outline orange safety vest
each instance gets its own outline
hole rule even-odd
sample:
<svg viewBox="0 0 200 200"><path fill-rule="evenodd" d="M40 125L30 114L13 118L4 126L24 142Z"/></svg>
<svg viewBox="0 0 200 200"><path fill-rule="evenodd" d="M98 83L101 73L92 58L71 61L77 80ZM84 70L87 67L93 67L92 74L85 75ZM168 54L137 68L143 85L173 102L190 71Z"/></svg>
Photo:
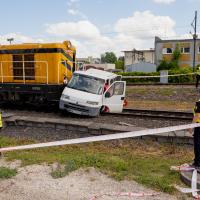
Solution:
<svg viewBox="0 0 200 200"><path fill-rule="evenodd" d="M199 75L200 75L200 67L197 67L197 69L196 74Z"/></svg>
<svg viewBox="0 0 200 200"><path fill-rule="evenodd" d="M0 128L4 127L3 126L2 117L2 113L0 111Z"/></svg>

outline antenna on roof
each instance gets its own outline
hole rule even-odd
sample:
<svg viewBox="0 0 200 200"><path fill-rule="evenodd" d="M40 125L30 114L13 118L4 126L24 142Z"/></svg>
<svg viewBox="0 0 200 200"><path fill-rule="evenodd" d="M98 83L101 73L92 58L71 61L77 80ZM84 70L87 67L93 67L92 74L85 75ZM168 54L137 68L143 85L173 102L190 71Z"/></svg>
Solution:
<svg viewBox="0 0 200 200"><path fill-rule="evenodd" d="M10 44L10 46L13 40L14 42L14 38L8 38L7 40Z"/></svg>

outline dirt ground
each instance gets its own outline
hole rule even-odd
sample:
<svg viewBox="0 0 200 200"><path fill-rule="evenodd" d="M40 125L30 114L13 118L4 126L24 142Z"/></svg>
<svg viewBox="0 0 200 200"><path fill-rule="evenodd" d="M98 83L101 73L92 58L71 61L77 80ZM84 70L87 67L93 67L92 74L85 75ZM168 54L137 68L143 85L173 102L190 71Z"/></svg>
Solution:
<svg viewBox="0 0 200 200"><path fill-rule="evenodd" d="M193 108L194 104L200 97L200 92L196 90L197 89L193 86L178 85L176 86L161 86L151 85L148 85L144 86L127 86L126 97L128 100L128 107L130 108L145 109L166 110L188 111L191 112Z"/></svg>
<svg viewBox="0 0 200 200"><path fill-rule="evenodd" d="M43 165L35 165L24 167L19 167L21 162L8 163L1 159L0 162L0 166L8 166L12 168L18 167L18 174L13 178L6 180L0 180L0 199L7 200L15 199L16 200L31 200L35 199L40 200L56 200L60 199L65 200L88 200L93 199L93 197L108 193L110 194L122 192L133 192L138 193L142 192L149 193L153 193L157 192L148 189L132 181L124 181L118 182L104 175L93 168L81 169L71 173L67 176L63 178L57 179L53 179L50 174L51 170L55 167L55 164L51 166ZM136 199L153 200L174 200L178 198L171 196L160 192L158 196L148 197L114 197L104 196L95 199L98 200L124 200L130 199L138 200Z"/></svg>

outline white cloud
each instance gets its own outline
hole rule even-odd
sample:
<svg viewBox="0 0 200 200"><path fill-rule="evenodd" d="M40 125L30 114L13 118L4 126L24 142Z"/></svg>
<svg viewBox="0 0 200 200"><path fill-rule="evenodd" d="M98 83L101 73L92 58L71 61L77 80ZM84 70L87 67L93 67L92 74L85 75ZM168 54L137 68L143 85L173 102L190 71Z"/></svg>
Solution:
<svg viewBox="0 0 200 200"><path fill-rule="evenodd" d="M66 3L70 6L73 6L71 5L75 4L79 3L79 0L70 0Z"/></svg>
<svg viewBox="0 0 200 200"><path fill-rule="evenodd" d="M51 24L47 26L47 32L53 35L68 38L75 41L77 48L78 56L98 56L106 51L115 51L118 55L124 50L130 50L134 48L138 49L154 47L154 36L166 37L165 36L171 37L176 35L175 30L174 32L175 23L170 17L166 16L158 16L149 11L145 11L143 12L136 12L131 16L126 18L122 18L117 21L114 25L112 31L109 27L109 32L115 32L110 34L102 34L97 26L96 26L87 20L75 22L64 22L55 24Z"/></svg>
<svg viewBox="0 0 200 200"><path fill-rule="evenodd" d="M63 36L72 37L76 39L88 39L86 40L94 39L100 36L100 32L96 26L90 22L86 20L82 20L84 21L72 22L62 22L60 23L47 25L47 32L54 35L59 36Z"/></svg>
<svg viewBox="0 0 200 200"><path fill-rule="evenodd" d="M161 16L155 15L149 11L142 12L136 12L131 16L126 18L122 18L115 22L113 26L109 25L105 25L104 31L109 32L108 34L104 33L104 35L97 26L88 20L82 20L75 22L63 22L52 24L46 24L46 32L48 33L44 39L37 39L23 35L19 33L14 33L0 36L0 44L8 44L7 39L11 37L15 38L15 43L40 42L47 42L47 38L52 42L56 42L60 41L69 40L76 46L77 50L77 57L94 56L100 56L100 54L109 51L114 51L118 55L122 54L122 50L130 50L134 48L139 49L145 49L154 47L154 37L159 36L165 38L165 36L170 37L176 36L174 29L175 23L170 17L166 16Z"/></svg>
<svg viewBox="0 0 200 200"><path fill-rule="evenodd" d="M156 3L169 4L170 4L176 1L177 0L152 0Z"/></svg>
<svg viewBox="0 0 200 200"><path fill-rule="evenodd" d="M79 1L81 0L69 0L67 3L68 7L69 7L67 11L69 15L70 14L71 15L80 17L82 19L87 19L87 17L84 13L79 10Z"/></svg>
<svg viewBox="0 0 200 200"><path fill-rule="evenodd" d="M73 9L68 9L68 13L72 15L77 15L78 11Z"/></svg>
<svg viewBox="0 0 200 200"><path fill-rule="evenodd" d="M68 0L73 3L78 2L80 1L78 0Z"/></svg>
<svg viewBox="0 0 200 200"><path fill-rule="evenodd" d="M174 29L175 23L170 17L166 16L158 16L149 11L145 11L143 12L135 12L131 17L119 19L115 26L115 30L118 32L126 34L124 35L133 36L134 38L143 39L156 36L162 36L160 37L167 35L167 36L171 36L175 35Z"/></svg>
<svg viewBox="0 0 200 200"><path fill-rule="evenodd" d="M74 9L70 8L69 10L68 8L68 12L67 10L68 14L75 16L79 16L83 19L87 19L86 15L77 9Z"/></svg>
<svg viewBox="0 0 200 200"><path fill-rule="evenodd" d="M31 37L23 35L19 33L8 33L10 34L0 35L0 44L8 44L8 43L7 39L10 38L14 38L13 44L14 43L25 43L44 42L44 39L38 38L35 39Z"/></svg>

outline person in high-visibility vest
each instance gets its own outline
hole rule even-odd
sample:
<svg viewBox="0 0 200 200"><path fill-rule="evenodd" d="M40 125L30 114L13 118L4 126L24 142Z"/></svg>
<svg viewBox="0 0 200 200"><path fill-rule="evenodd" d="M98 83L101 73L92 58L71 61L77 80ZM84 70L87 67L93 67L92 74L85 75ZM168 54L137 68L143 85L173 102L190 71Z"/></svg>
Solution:
<svg viewBox="0 0 200 200"><path fill-rule="evenodd" d="M193 141L194 139L194 153L195 157L193 163L192 162L191 166L196 168L199 172L200 170L200 127L196 127L195 129L194 127ZM200 100L196 102L193 112L194 115L193 120L192 122L195 123L200 123ZM192 129L189 130L190 134L192 134Z"/></svg>
<svg viewBox="0 0 200 200"><path fill-rule="evenodd" d="M200 66L197 67L196 76L196 88L198 88L198 86L200 78Z"/></svg>
<svg viewBox="0 0 200 200"><path fill-rule="evenodd" d="M0 112L0 129L3 128L2 116L2 112Z"/></svg>

